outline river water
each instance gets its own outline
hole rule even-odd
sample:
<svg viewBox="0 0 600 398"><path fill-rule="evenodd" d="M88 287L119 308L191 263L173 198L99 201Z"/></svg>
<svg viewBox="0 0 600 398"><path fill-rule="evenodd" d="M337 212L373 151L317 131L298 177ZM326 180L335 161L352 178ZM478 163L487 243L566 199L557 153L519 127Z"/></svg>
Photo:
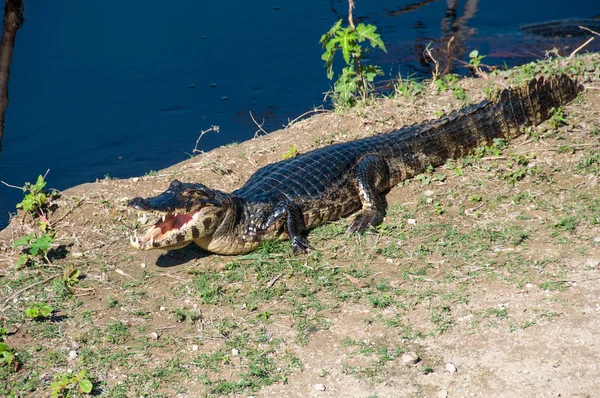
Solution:
<svg viewBox="0 0 600 398"><path fill-rule="evenodd" d="M169 2L153 0L132 0L115 3L65 0L25 1L25 23L17 35L9 89L10 100L0 161L0 180L20 186L51 169L47 177L48 187L62 189L108 176L124 178L163 168L188 158L201 131L218 124L221 132L205 134L198 147L203 150L252 138L258 129L249 113L268 131L276 130L307 110L323 105L324 93L330 89L323 65L319 40L338 18L347 18L347 1L335 0L308 2L269 0L212 2L192 0ZM566 54L589 37L559 38L524 32L521 25L561 19L590 18L600 15L600 2L585 0L512 1L434 1L356 1L355 20L377 25L389 53L372 53L369 60L383 67L387 79L410 75L418 78L431 75L431 63L422 54L429 41L441 48L451 35L456 36L457 55L468 62L468 51L475 49L488 56L483 62L509 66L541 57L548 48L557 47ZM0 228L4 225L23 192L0 185ZM468 70L458 67L455 72L464 73Z"/></svg>

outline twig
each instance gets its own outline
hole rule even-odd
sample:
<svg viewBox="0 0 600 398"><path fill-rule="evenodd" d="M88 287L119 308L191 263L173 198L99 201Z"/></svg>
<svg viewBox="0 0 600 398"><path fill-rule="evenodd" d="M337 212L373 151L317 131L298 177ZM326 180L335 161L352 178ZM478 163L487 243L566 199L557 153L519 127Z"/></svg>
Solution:
<svg viewBox="0 0 600 398"><path fill-rule="evenodd" d="M313 109L302 114L291 121L289 121L286 127L288 127L292 125L297 121L305 116L306 116L312 113L317 113L321 112L322 113L327 113L332 111L325 109L324 110L322 106L321 107Z"/></svg>
<svg viewBox="0 0 600 398"><path fill-rule="evenodd" d="M251 118L255 124L259 129L259 130L255 132L254 138L256 138L258 136L258 132L261 131L266 135L269 135L269 133L262 128L262 124L259 124L255 119L251 111L249 111ZM264 123L264 118L263 120L263 125Z"/></svg>
<svg viewBox="0 0 600 398"><path fill-rule="evenodd" d="M211 131L215 131L217 134L219 131L219 126L214 125L209 128L209 129L201 131L200 135L197 140L194 148L193 153L203 152L202 150L198 150L197 147L201 138L207 133Z"/></svg>
<svg viewBox="0 0 600 398"><path fill-rule="evenodd" d="M568 59L572 59L577 52L578 52L594 40L594 37L590 37L588 40L576 49L569 55Z"/></svg>
<svg viewBox="0 0 600 398"><path fill-rule="evenodd" d="M582 26L577 26L581 29L586 30L593 34L600 36L600 33L597 32L586 27Z"/></svg>
<svg viewBox="0 0 600 398"><path fill-rule="evenodd" d="M22 190L23 188L24 187L16 186L12 185L7 183L3 181L0 181L3 184L8 187L14 188Z"/></svg>
<svg viewBox="0 0 600 398"><path fill-rule="evenodd" d="M275 283L282 275L282 273L275 275L270 281L267 285L267 288L271 288Z"/></svg>
<svg viewBox="0 0 600 398"><path fill-rule="evenodd" d="M355 7L354 1L352 0L348 0L349 5L348 18L349 24L352 30L355 30L355 26L353 22L353 10Z"/></svg>
<svg viewBox="0 0 600 398"><path fill-rule="evenodd" d="M45 283L57 277L57 275L53 275L53 276L48 277L45 279L32 284L21 289L16 292L4 300L5 304L9 302L18 296L22 293L28 290L37 286ZM4 309L2 309L2 312L4 312Z"/></svg>

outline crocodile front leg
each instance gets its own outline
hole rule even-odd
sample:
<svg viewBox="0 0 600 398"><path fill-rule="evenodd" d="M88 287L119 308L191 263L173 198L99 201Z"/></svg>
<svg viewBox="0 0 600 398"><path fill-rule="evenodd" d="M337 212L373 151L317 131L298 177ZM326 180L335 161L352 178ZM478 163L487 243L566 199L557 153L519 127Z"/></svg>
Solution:
<svg viewBox="0 0 600 398"><path fill-rule="evenodd" d="M356 183L362 204L362 209L352 222L348 229L348 234L364 232L369 226L376 226L382 223L386 213L386 204L385 197L381 193L389 188L389 171L386 162L381 158L373 154L362 159L358 164L355 171Z"/></svg>
<svg viewBox="0 0 600 398"><path fill-rule="evenodd" d="M265 231L267 230L285 217L285 221L284 228L288 235L291 243L292 250L294 253L298 252L307 253L309 249L313 249L306 239L301 235L306 229L301 209L296 204L285 202L280 202L270 213L265 222L260 228L260 230Z"/></svg>

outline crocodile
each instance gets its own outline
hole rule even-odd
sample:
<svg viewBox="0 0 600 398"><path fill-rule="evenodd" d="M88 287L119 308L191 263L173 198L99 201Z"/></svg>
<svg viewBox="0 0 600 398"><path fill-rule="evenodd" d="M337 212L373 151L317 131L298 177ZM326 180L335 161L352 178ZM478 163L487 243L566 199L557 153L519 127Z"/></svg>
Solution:
<svg viewBox="0 0 600 398"><path fill-rule="evenodd" d="M348 233L360 233L383 222L386 212L385 194L398 183L422 173L429 166L440 166L449 159L465 156L475 147L491 144L495 138L510 139L520 135L524 126L538 125L552 116L555 109L573 100L582 88L565 73L533 79L523 84L501 90L488 99L437 119L361 139L327 146L281 161L264 166L254 173L241 188L229 193L211 189L199 183L187 183L174 180L162 194L149 198L135 197L127 205L138 210L158 213L160 219L141 236L130 236L131 245L139 249L178 249L193 242L209 252L228 255L247 253L257 248L263 241L273 239L290 239L292 252L306 252L312 249L306 237L308 230L324 223L358 212L348 228Z"/></svg>

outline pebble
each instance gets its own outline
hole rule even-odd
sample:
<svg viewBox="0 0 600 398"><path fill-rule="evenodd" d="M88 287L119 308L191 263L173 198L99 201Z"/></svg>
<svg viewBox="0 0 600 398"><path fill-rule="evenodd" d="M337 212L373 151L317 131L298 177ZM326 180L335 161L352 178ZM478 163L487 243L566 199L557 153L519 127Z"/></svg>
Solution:
<svg viewBox="0 0 600 398"><path fill-rule="evenodd" d="M315 390L321 391L325 391L326 389L326 387L322 384L316 384L313 386Z"/></svg>
<svg viewBox="0 0 600 398"><path fill-rule="evenodd" d="M411 352L407 352L402 355L401 360L405 365L412 365L417 363L420 359L418 355L414 352L410 351Z"/></svg>
<svg viewBox="0 0 600 398"><path fill-rule="evenodd" d="M239 355L239 351L235 348L234 347L231 351L232 356L237 356Z"/></svg>
<svg viewBox="0 0 600 398"><path fill-rule="evenodd" d="M425 192L424 190L424 195L427 196L431 196L435 193L434 192L433 190L426 190Z"/></svg>
<svg viewBox="0 0 600 398"><path fill-rule="evenodd" d="M192 351L197 352L199 350L199 346L195 344L191 346Z"/></svg>
<svg viewBox="0 0 600 398"><path fill-rule="evenodd" d="M596 243L600 243L600 236L596 237L592 240Z"/></svg>
<svg viewBox="0 0 600 398"><path fill-rule="evenodd" d="M448 392L446 390L442 390L438 392L436 396L438 398L447 398L448 396Z"/></svg>
<svg viewBox="0 0 600 398"><path fill-rule="evenodd" d="M587 266L591 268L595 268L599 266L600 265L600 261L599 261L595 259L588 259L587 262Z"/></svg>
<svg viewBox="0 0 600 398"><path fill-rule="evenodd" d="M70 361L75 360L77 357L78 356L77 351L73 350L71 350L70 352L69 350L68 359Z"/></svg>
<svg viewBox="0 0 600 398"><path fill-rule="evenodd" d="M417 220L415 219L410 218L408 219L407 220L407 224L410 225L415 225L417 224Z"/></svg>
<svg viewBox="0 0 600 398"><path fill-rule="evenodd" d="M134 182L138 182L139 181L139 177L133 177L132 180Z"/></svg>
<svg viewBox="0 0 600 398"><path fill-rule="evenodd" d="M168 309L166 308L168 307L162 306L160 307L160 311L164 311Z"/></svg>
<svg viewBox="0 0 600 398"><path fill-rule="evenodd" d="M157 332L153 332L152 331L151 336L154 340L158 340L159 338L159 334Z"/></svg>
<svg viewBox="0 0 600 398"><path fill-rule="evenodd" d="M445 368L449 373L453 374L457 372L457 369L455 365L451 363L447 363L445 367Z"/></svg>

